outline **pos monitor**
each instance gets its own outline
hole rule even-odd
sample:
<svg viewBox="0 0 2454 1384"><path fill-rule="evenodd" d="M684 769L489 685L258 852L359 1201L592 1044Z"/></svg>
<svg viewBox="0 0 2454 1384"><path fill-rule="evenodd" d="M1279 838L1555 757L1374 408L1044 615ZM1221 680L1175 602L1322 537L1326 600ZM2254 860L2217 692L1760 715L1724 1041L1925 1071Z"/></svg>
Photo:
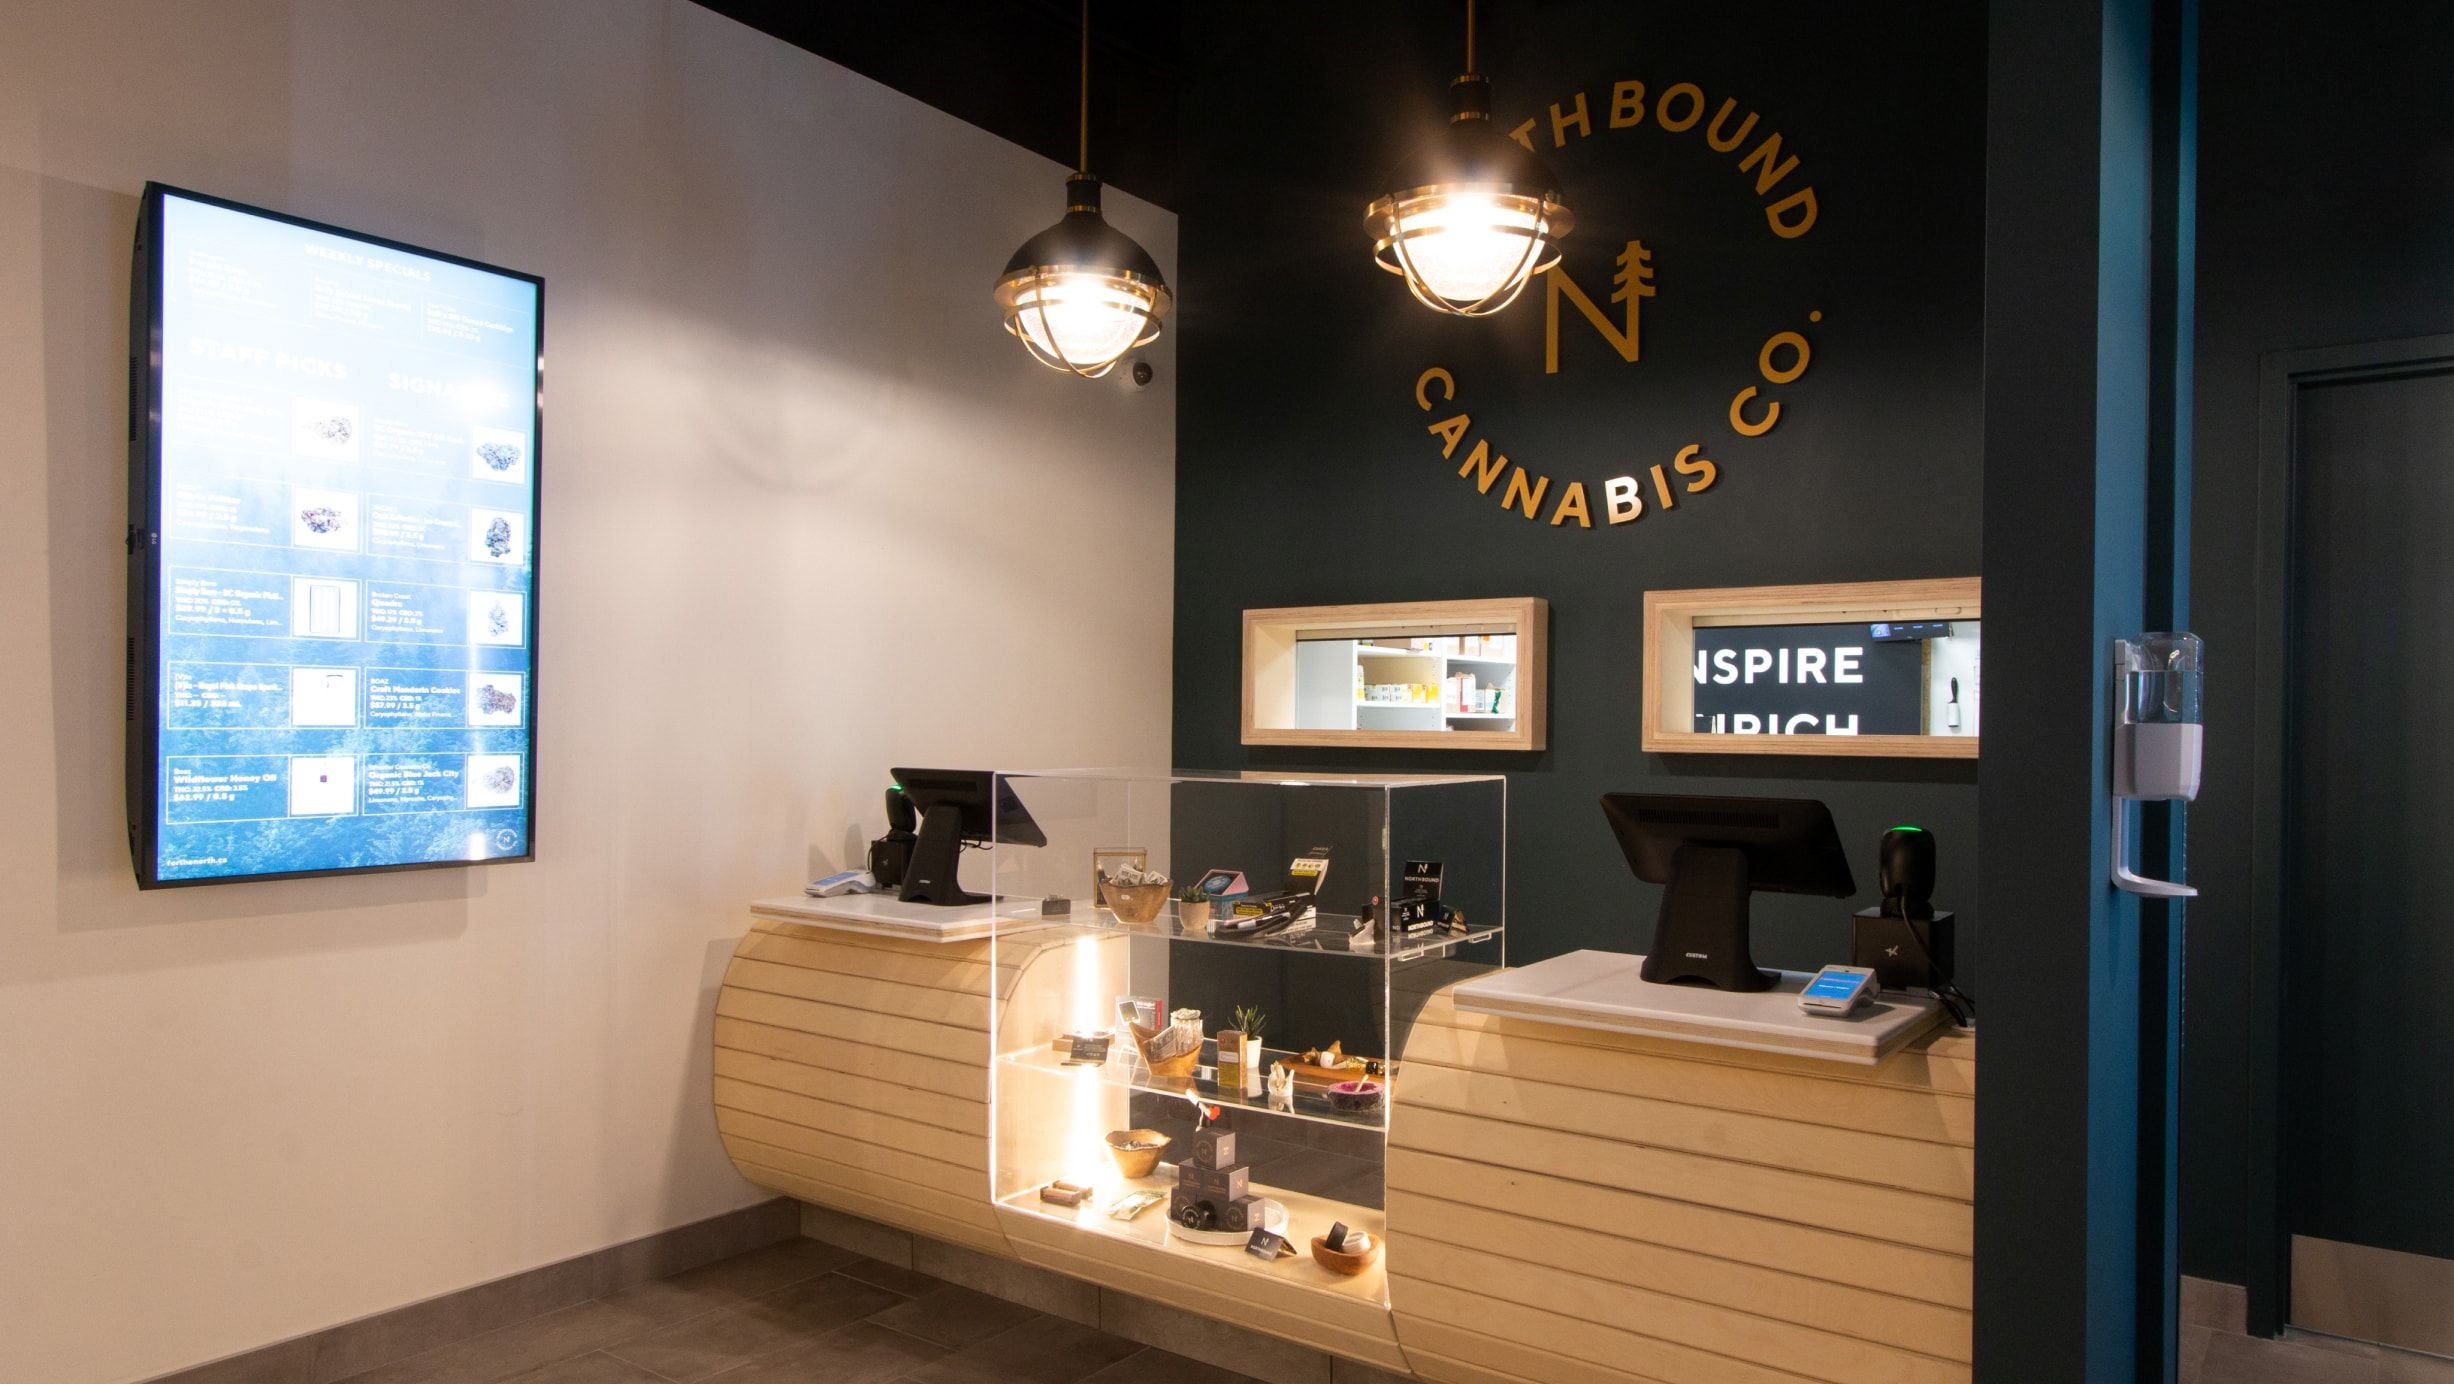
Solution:
<svg viewBox="0 0 2454 1384"><path fill-rule="evenodd" d="M966 845L983 845L993 840L1006 845L1045 847L1046 837L1008 784L1000 783L990 770L892 769L894 783L919 814L920 825L898 895L901 900L951 906L984 903L988 897L961 890L958 877L960 850Z"/></svg>
<svg viewBox="0 0 2454 1384"><path fill-rule="evenodd" d="M1749 946L1750 894L1757 890L1842 897L1855 893L1854 880L1828 809L1820 801L1608 793L1601 806L1636 877L1666 886L1653 939L1640 972L1645 980L1660 983L1687 982L1738 991L1770 989L1776 978L1754 967Z"/></svg>

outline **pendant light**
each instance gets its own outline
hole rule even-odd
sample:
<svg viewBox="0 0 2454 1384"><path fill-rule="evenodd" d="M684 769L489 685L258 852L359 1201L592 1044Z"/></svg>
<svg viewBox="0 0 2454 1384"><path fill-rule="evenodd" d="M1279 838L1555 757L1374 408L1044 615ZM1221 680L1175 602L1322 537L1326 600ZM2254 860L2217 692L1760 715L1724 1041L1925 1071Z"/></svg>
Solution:
<svg viewBox="0 0 2454 1384"><path fill-rule="evenodd" d="M1104 221L1100 209L1102 183L1087 171L1089 0L1084 0L1081 52L1080 140L1077 171L1067 179L1066 213L1059 222L1026 241L1007 263L994 292L1006 327L1041 363L1088 379L1103 376L1131 349L1157 339L1172 296L1155 261L1139 244Z"/></svg>
<svg viewBox="0 0 2454 1384"><path fill-rule="evenodd" d="M1558 196L1557 183L1539 157L1492 125L1489 82L1474 70L1474 0L1467 1L1466 71L1450 84L1456 109L1444 134L1419 148L1388 177L1389 191L1367 208L1376 259L1384 269L1402 276L1418 301L1441 312L1470 317L1492 314L1512 303L1533 275L1558 262L1560 241L1573 227L1573 217Z"/></svg>

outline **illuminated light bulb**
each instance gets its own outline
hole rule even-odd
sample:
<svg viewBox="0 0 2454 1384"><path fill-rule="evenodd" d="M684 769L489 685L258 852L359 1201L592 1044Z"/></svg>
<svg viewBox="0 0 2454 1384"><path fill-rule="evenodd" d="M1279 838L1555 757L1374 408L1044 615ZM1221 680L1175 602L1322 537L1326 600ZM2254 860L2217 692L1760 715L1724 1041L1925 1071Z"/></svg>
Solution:
<svg viewBox="0 0 2454 1384"><path fill-rule="evenodd" d="M1415 151L1387 180L1389 191L1366 208L1378 264L1403 277L1415 298L1439 312L1480 317L1503 309L1518 297L1531 277L1559 261L1559 243L1573 227L1573 217L1560 198L1549 170L1530 150L1499 131L1491 122L1488 81L1472 71L1472 4L1469 0L1468 71L1451 83L1456 109L1444 134Z"/></svg>
<svg viewBox="0 0 2454 1384"><path fill-rule="evenodd" d="M1494 310L1512 300L1533 274L1556 262L1559 250L1546 234L1545 217L1523 199L1485 192L1413 198L1397 207L1394 240L1400 270L1428 305L1453 312L1488 302Z"/></svg>
<svg viewBox="0 0 2454 1384"><path fill-rule="evenodd" d="M1103 376L1126 352L1157 337L1157 314L1163 310L1165 290L1127 275L1059 269L1039 271L1001 284L1000 299L1005 306L1007 325L1043 363L1089 377Z"/></svg>

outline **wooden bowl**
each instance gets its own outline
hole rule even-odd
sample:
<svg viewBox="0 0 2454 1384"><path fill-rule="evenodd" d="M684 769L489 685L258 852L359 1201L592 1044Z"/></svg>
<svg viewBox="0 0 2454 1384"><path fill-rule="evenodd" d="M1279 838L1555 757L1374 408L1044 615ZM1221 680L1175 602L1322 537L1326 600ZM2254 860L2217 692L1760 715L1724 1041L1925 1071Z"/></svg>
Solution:
<svg viewBox="0 0 2454 1384"><path fill-rule="evenodd" d="M1153 922L1166 905L1171 891L1171 881L1163 881L1139 885L1123 885L1108 881L1103 886L1107 906L1121 922L1132 925L1146 925Z"/></svg>
<svg viewBox="0 0 2454 1384"><path fill-rule="evenodd" d="M1160 1158L1172 1141L1164 1134L1153 1129L1142 1128L1111 1132L1105 1136L1109 1152L1120 1173L1127 1179L1139 1179L1152 1174Z"/></svg>
<svg viewBox="0 0 2454 1384"><path fill-rule="evenodd" d="M1355 1275L1364 1272L1376 1260L1381 1248L1381 1239L1375 1235L1370 1248L1359 1254L1328 1249L1325 1236L1314 1236L1311 1241L1311 1251L1316 1263L1333 1272L1345 1275Z"/></svg>

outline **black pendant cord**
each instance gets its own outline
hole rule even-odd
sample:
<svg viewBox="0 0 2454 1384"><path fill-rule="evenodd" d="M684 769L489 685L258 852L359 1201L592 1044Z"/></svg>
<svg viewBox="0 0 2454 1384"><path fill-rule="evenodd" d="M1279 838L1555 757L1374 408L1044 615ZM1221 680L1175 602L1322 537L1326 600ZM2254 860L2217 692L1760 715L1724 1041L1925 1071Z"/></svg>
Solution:
<svg viewBox="0 0 2454 1384"><path fill-rule="evenodd" d="M1088 176L1087 148L1088 144L1088 65L1090 45L1090 0L1083 0L1080 51L1080 83L1078 137L1078 173Z"/></svg>
<svg viewBox="0 0 2454 1384"><path fill-rule="evenodd" d="M1472 77L1475 73L1475 10L1476 0L1467 0L1467 21L1465 75Z"/></svg>

